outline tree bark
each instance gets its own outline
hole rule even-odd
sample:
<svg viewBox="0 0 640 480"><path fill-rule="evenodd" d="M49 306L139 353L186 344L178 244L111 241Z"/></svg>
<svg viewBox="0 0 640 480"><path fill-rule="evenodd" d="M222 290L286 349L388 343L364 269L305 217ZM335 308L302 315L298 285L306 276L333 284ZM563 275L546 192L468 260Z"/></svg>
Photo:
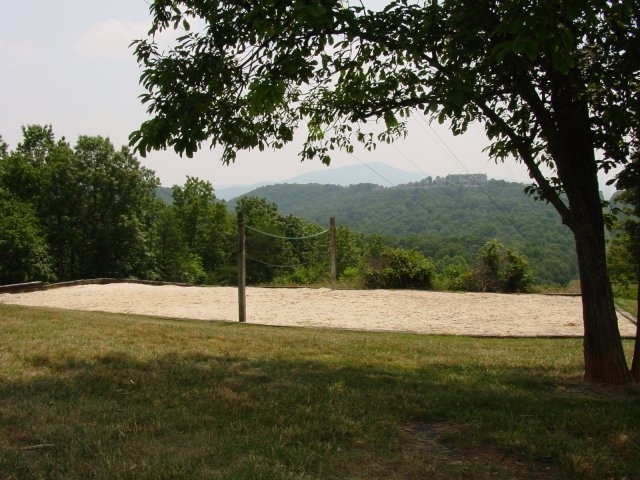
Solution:
<svg viewBox="0 0 640 480"><path fill-rule="evenodd" d="M627 367L618 326L612 291L606 267L604 249L590 241L583 232L575 232L575 237L580 275L583 311L584 335L583 347L585 364L584 369L584 380L591 383L602 383L618 385L628 383L631 379L631 375Z"/></svg>

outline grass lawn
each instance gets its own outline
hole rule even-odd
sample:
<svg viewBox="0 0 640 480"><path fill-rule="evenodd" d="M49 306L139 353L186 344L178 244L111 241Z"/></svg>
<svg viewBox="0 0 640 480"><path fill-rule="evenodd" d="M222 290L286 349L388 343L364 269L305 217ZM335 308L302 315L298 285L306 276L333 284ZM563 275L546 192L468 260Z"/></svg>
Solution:
<svg viewBox="0 0 640 480"><path fill-rule="evenodd" d="M616 298L616 304L625 311L637 318L638 314L637 305L637 301L632 299Z"/></svg>
<svg viewBox="0 0 640 480"><path fill-rule="evenodd" d="M615 299L616 305L637 318L638 314L638 306L637 301L638 285L618 286L617 290L617 294Z"/></svg>
<svg viewBox="0 0 640 480"><path fill-rule="evenodd" d="M616 298L616 304L626 312L628 312L635 317L638 318L638 302L635 300L631 300L627 298Z"/></svg>
<svg viewBox="0 0 640 480"><path fill-rule="evenodd" d="M609 388L582 385L581 339L485 339L386 333L373 333L166 320L158 318L20 307L0 304L0 479L253 479L605 479L631 479L640 477L640 391L637 387Z"/></svg>

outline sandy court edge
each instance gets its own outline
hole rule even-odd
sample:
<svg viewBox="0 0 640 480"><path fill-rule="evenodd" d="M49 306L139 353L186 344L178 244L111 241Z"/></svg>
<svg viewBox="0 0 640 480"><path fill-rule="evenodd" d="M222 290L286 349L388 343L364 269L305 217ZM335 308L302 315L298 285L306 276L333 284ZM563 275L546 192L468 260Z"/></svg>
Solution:
<svg viewBox="0 0 640 480"><path fill-rule="evenodd" d="M343 328L359 330L398 331L432 334L533 337L538 336L583 336L581 298L574 296L523 294L514 295L479 293L463 293L405 290L334 290L323 288L269 288L247 287L247 323L286 326ZM236 322L238 318L238 293L235 287L205 287L164 285L158 286L129 283L116 283L103 285L81 285L22 293L0 293L0 303L68 309L149 315L183 319ZM619 315L618 319L621 334L626 337L635 337L635 324Z"/></svg>

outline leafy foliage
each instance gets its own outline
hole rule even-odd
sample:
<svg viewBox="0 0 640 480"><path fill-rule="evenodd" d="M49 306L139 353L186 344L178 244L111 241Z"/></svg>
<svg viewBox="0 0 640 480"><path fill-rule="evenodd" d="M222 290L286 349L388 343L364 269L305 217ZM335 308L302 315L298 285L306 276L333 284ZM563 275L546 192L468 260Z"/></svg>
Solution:
<svg viewBox="0 0 640 480"><path fill-rule="evenodd" d="M290 247L284 239L284 224L283 219L279 213L277 205L270 203L263 199L255 197L245 197L239 201L236 207L236 213L242 213L246 225L248 225L262 233L252 230L246 231L246 243L247 259L251 266L247 272L247 283L267 283L273 280L278 270L294 268L296 263L288 263Z"/></svg>
<svg viewBox="0 0 640 480"><path fill-rule="evenodd" d="M173 207L163 208L159 213L153 231L152 249L155 255L155 278L161 280L196 284L205 283L207 275L203 268L201 259L189 250Z"/></svg>
<svg viewBox="0 0 640 480"><path fill-rule="evenodd" d="M41 232L52 259L53 275L43 275L42 278L56 277L61 280L102 276L147 276L151 267L149 252L149 232L153 223L157 204L153 193L158 182L152 172L141 167L126 147L117 152L107 138L81 136L74 149L64 140L56 141L51 127L30 126L23 129L23 140L14 151L6 153L0 160L0 188L4 188L16 202L29 205L37 221L37 230Z"/></svg>
<svg viewBox="0 0 640 480"><path fill-rule="evenodd" d="M635 97L640 51L635 41L638 31L638 6L633 2L621 3L598 0L575 1L571 3L485 0L471 4L456 1L430 2L391 1L380 11L336 0L273 2L258 5L226 1L164 0L152 3L153 24L149 39L135 41L136 57L143 69L141 80L147 91L141 98L153 116L130 136L139 153L171 146L180 154L192 155L206 141L224 147L223 161L232 162L238 149L280 147L293 139L293 130L305 122L308 134L300 156L328 162L333 148L350 149L353 140L372 147L375 142L389 140L403 132L403 122L411 108L418 108L441 122L450 119L454 133L464 132L470 122L482 120L492 143L488 151L499 160L516 155L525 162L536 182L531 191L550 201L566 215L557 195L564 181L555 176L558 150L547 146L559 139L561 119L553 114L578 99L589 99L593 122L593 140L606 154L598 162L603 169L626 162L632 145L621 141L630 134L639 112ZM161 32L180 28L181 34L170 50L162 49L155 39ZM376 138L366 129L366 119L380 119L388 130ZM204 21L206 29L190 29L189 20L195 18ZM539 167L550 167L553 176L546 180Z"/></svg>
<svg viewBox="0 0 640 480"><path fill-rule="evenodd" d="M386 247L376 254L366 257L366 266L363 273L365 287L370 288L399 288L428 289L433 287L434 265L420 253L414 250L407 250Z"/></svg>
<svg viewBox="0 0 640 480"><path fill-rule="evenodd" d="M519 293L526 292L531 285L532 281L531 270L525 257L508 249L498 241L494 240L486 243L477 253L475 265L468 286L468 290L476 290L490 292Z"/></svg>
<svg viewBox="0 0 640 480"><path fill-rule="evenodd" d="M235 234L232 223L224 203L216 200L212 185L208 182L187 176L184 186L175 185L172 190L173 204L169 207L173 212L189 252L201 259L202 269L212 275L206 282L212 283L221 280L214 272L219 272L224 264L230 261L234 250Z"/></svg>
<svg viewBox="0 0 640 480"><path fill-rule="evenodd" d="M621 189L615 197L615 202L620 206L621 214L616 232L610 245L610 258L615 264L613 276L624 283L632 281L638 282L640 278L640 157L638 157L619 174L616 186Z"/></svg>
<svg viewBox="0 0 640 480"><path fill-rule="evenodd" d="M0 188L0 259L0 284L6 284L26 282L36 280L51 280L55 278L52 267L52 262L48 250L48 246L40 228L38 220L31 205L12 198Z"/></svg>

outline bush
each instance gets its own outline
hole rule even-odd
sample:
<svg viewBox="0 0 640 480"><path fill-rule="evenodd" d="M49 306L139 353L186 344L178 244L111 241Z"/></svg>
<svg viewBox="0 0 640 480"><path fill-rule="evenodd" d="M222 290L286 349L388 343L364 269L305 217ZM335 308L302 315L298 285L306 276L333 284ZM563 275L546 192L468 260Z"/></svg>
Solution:
<svg viewBox="0 0 640 480"><path fill-rule="evenodd" d="M478 251L474 268L467 280L467 290L472 291L512 293L529 291L533 281L533 274L526 257L507 248L496 239L487 243Z"/></svg>
<svg viewBox="0 0 640 480"><path fill-rule="evenodd" d="M457 255L452 257L446 256L437 262L437 272L438 272L436 288L439 290L446 290L461 291L466 290L469 283L472 272L471 268L464 257Z"/></svg>
<svg viewBox="0 0 640 480"><path fill-rule="evenodd" d="M316 285L322 282L326 282L329 275L326 268L319 268L316 266L300 266L295 268L292 272L275 276L271 282L275 285Z"/></svg>
<svg viewBox="0 0 640 480"><path fill-rule="evenodd" d="M384 248L377 256L368 258L368 264L364 270L364 287L369 288L394 288L405 289L409 288L428 289L433 287L434 266L432 262L417 251L394 248Z"/></svg>

